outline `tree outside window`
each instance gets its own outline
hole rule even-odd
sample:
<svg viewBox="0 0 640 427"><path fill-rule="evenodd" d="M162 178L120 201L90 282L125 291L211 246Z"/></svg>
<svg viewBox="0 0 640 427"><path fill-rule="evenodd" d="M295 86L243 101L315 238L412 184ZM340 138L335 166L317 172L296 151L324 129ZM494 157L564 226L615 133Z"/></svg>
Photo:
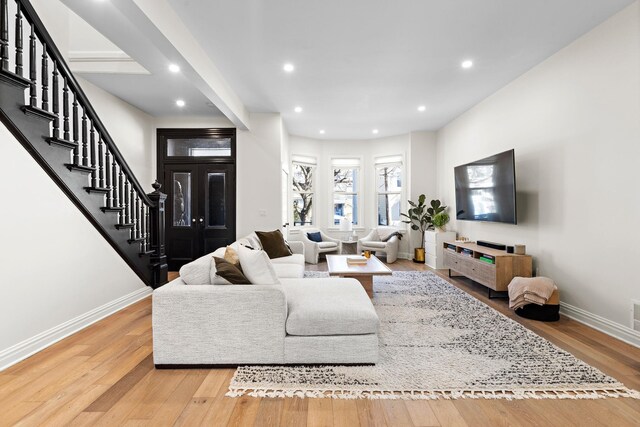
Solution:
<svg viewBox="0 0 640 427"><path fill-rule="evenodd" d="M376 182L377 204L377 217L378 225L387 226L399 226L401 222L400 214L402 205L402 168L401 164L378 164L376 167Z"/></svg>
<svg viewBox="0 0 640 427"><path fill-rule="evenodd" d="M359 208L359 168L355 167L339 167L333 166L333 225L339 225L342 218L346 218L350 220L354 226L358 224ZM340 161L333 161L339 164Z"/></svg>
<svg viewBox="0 0 640 427"><path fill-rule="evenodd" d="M293 163L292 186L293 193L292 197L293 205L293 216L294 226L304 226L313 224L313 207L314 191L313 186L315 166Z"/></svg>

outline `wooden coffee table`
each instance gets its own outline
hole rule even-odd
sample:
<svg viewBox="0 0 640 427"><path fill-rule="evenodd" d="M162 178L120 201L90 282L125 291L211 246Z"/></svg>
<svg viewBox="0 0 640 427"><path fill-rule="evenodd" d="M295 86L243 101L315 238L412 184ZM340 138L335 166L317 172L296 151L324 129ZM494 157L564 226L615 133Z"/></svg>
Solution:
<svg viewBox="0 0 640 427"><path fill-rule="evenodd" d="M350 255L326 255L328 267L329 275L338 277L355 278L360 282L370 298L373 298L373 275L391 275L392 271L374 255L371 255L366 265L352 265L347 263L347 257Z"/></svg>

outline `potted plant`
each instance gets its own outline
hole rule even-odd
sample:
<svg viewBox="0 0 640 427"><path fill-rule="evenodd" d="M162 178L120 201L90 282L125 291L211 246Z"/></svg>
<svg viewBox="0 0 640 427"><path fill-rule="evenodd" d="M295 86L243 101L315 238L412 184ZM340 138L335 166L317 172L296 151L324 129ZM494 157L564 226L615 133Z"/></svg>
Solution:
<svg viewBox="0 0 640 427"><path fill-rule="evenodd" d="M432 206L426 211L431 217L431 223L437 230L442 231L446 231L446 225L450 220L450 216L446 212L447 206L442 205L439 200L432 200L430 204Z"/></svg>
<svg viewBox="0 0 640 427"><path fill-rule="evenodd" d="M449 216L444 212L448 207L443 206L439 200L432 200L429 207L425 204L426 196L422 193L418 199L418 203L409 200L408 202L411 206L407 213L401 213L401 215L408 219L401 222L411 225L411 230L420 231L421 238L419 247L414 248L414 262L425 263L425 251L424 247L425 231L429 229L433 224L433 217L439 216L438 220L442 227L449 221Z"/></svg>

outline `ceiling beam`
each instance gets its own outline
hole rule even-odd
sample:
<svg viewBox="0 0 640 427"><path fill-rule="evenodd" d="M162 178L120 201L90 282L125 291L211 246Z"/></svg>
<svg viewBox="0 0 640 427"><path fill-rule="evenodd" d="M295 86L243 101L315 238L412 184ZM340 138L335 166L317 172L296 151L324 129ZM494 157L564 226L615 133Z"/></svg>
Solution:
<svg viewBox="0 0 640 427"><path fill-rule="evenodd" d="M62 0L66 5L140 64L152 73L165 73L169 63L175 63L180 66L182 74L226 116L237 128L245 130L250 128L249 113L240 99L226 81L220 72L166 0L112 0L108 2L99 3L82 0Z"/></svg>

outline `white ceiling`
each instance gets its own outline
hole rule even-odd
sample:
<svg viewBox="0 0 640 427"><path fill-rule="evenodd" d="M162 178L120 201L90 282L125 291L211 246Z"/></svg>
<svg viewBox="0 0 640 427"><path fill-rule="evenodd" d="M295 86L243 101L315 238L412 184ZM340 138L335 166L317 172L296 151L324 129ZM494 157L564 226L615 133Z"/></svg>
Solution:
<svg viewBox="0 0 640 427"><path fill-rule="evenodd" d="M379 137L421 130L436 130L611 16L634 0L328 0L317 1L284 0L167 0L246 107L250 112L281 112L290 134L327 139L370 139L374 128L379 129ZM107 9L104 2L62 0L137 62L150 71L150 75L91 73L84 77L154 116L182 114L220 114L185 76L170 75L165 68L170 59L139 30L146 25L114 8ZM189 108L177 111L174 101L177 96L187 98ZM292 62L297 69L291 75L282 71L284 62ZM464 71L459 64L466 59L474 60L474 67ZM294 106L303 106L303 113L294 113ZM417 112L418 105L426 105L426 112Z"/></svg>
<svg viewBox="0 0 640 427"><path fill-rule="evenodd" d="M319 129L326 129L325 138L352 139L370 138L372 129L379 128L379 136L400 134L416 130L433 130L438 129L477 103L632 2L628 0L335 0L311 1L289 0L168 0L187 25L249 110L253 112L282 112L289 133L318 138ZM296 65L295 73L288 75L281 70L287 60ZM460 62L471 58L476 66L468 70L461 69ZM300 115L293 111L298 104L305 110ZM419 114L417 106L423 104L428 108Z"/></svg>

